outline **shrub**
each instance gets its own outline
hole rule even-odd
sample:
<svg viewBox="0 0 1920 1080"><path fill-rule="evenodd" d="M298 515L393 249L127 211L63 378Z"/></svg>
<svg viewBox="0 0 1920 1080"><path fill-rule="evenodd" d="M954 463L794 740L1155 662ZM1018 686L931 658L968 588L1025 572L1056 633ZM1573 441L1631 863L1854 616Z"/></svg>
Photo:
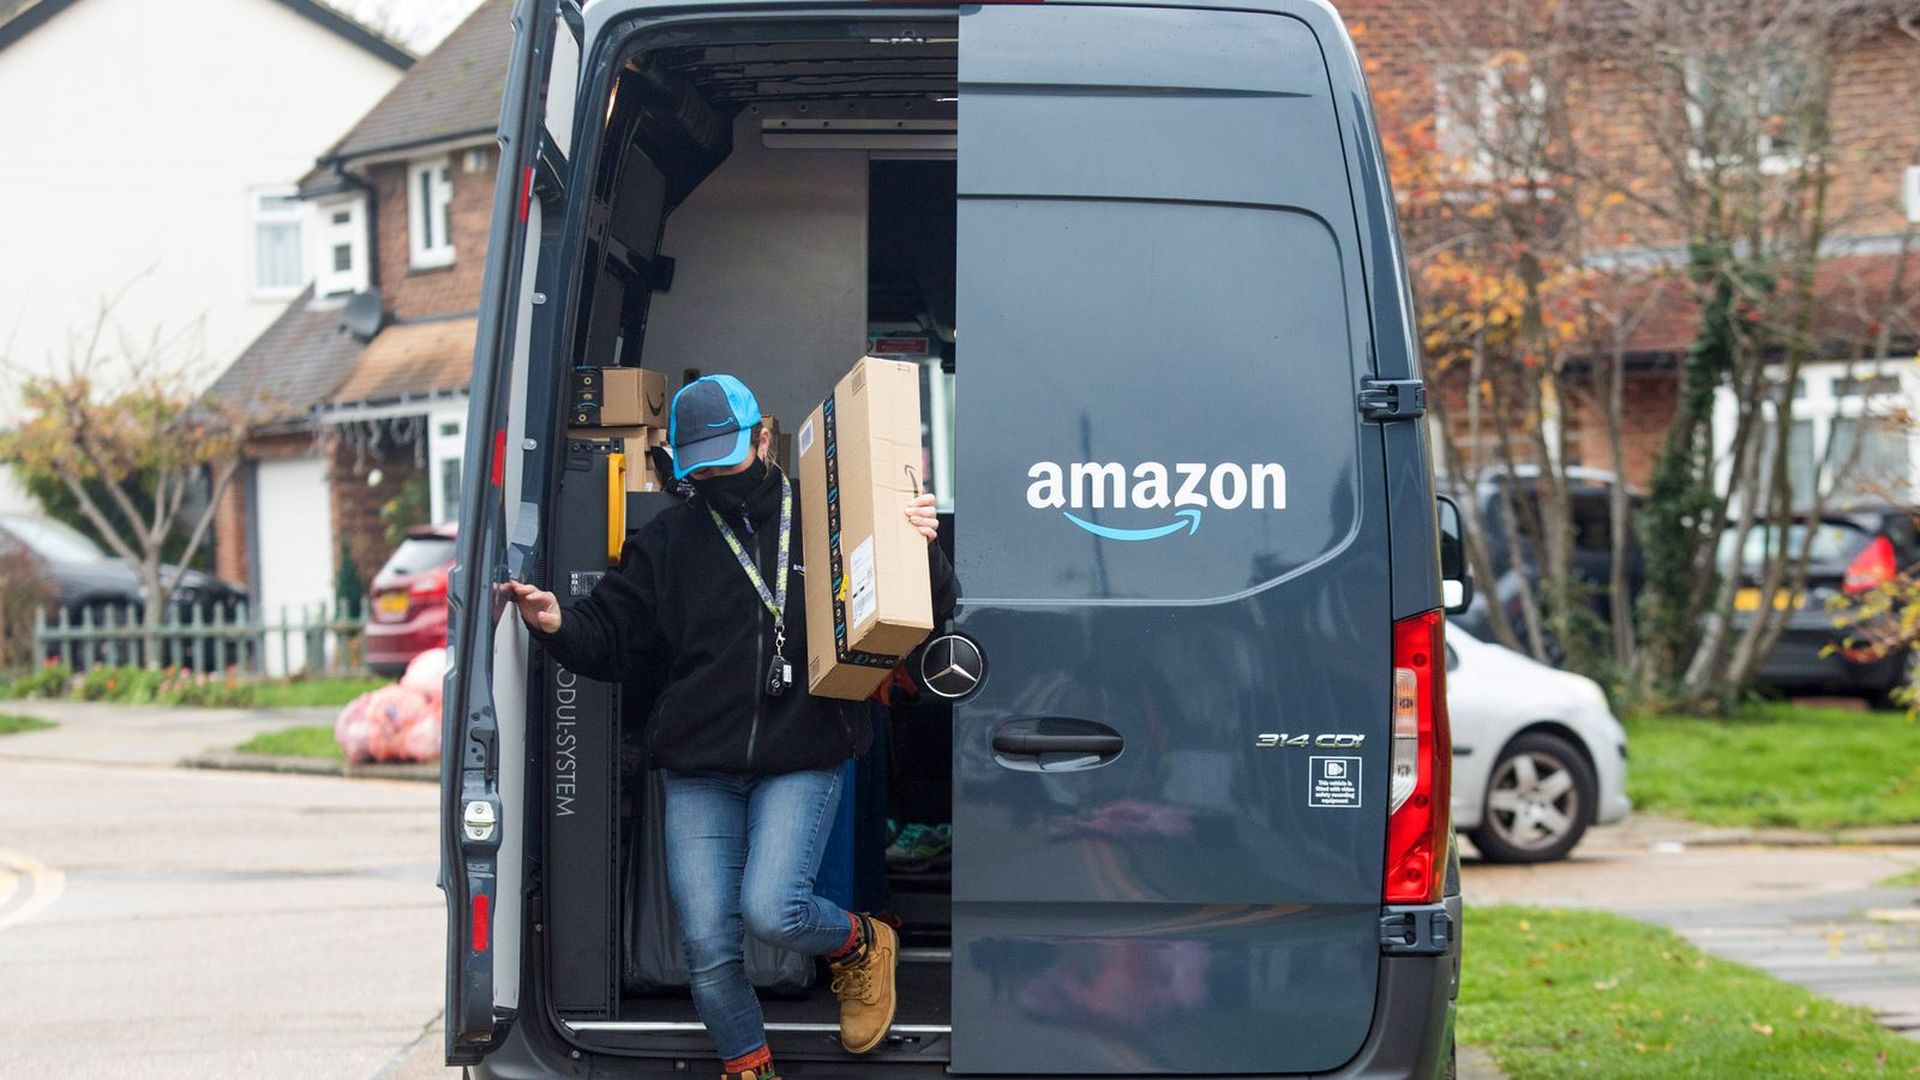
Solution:
<svg viewBox="0 0 1920 1080"><path fill-rule="evenodd" d="M183 669L170 669L156 688L155 699L170 705L215 708L251 707L255 702L254 684L239 681L236 669L230 669L219 673L195 672Z"/></svg>
<svg viewBox="0 0 1920 1080"><path fill-rule="evenodd" d="M23 552L0 551L0 671L36 663L32 647L35 616L37 611L54 603L57 593L53 583L45 577L37 563Z"/></svg>
<svg viewBox="0 0 1920 1080"><path fill-rule="evenodd" d="M136 666L110 666L102 665L90 669L82 679L76 692L80 699L88 701L107 701L134 704L147 704L156 700L158 688L168 672L152 671Z"/></svg>
<svg viewBox="0 0 1920 1080"><path fill-rule="evenodd" d="M20 677L8 684L6 696L14 698L58 698L67 696L72 690L73 673L65 663L53 662Z"/></svg>

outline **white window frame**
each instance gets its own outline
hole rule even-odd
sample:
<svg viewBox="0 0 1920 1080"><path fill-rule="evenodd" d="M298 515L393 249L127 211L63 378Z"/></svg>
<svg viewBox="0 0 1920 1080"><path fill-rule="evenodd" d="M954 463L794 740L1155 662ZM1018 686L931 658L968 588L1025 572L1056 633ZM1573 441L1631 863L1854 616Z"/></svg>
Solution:
<svg viewBox="0 0 1920 1080"><path fill-rule="evenodd" d="M1803 391L1791 400L1787 425L1777 425L1780 447L1785 450L1791 425L1801 422L1810 423L1811 446L1817 466L1814 483L1832 499L1838 477L1828 450L1837 420L1883 420L1899 424L1899 417L1920 403L1920 374L1912 364L1893 361L1823 361L1804 364L1799 372ZM1720 489L1725 492L1730 481L1731 434L1737 422L1737 403L1732 388L1723 386L1716 391L1714 422L1715 453ZM1861 394L1842 393L1844 384L1852 380L1897 378L1897 389ZM1910 432L1907 437L1910 476L1920 476L1920 439ZM1762 404L1765 416L1772 420L1778 411L1772 402ZM1769 371L1769 379L1783 378L1785 371Z"/></svg>
<svg viewBox="0 0 1920 1080"><path fill-rule="evenodd" d="M1777 151L1772 136L1756 130L1755 144L1751 151L1761 174L1771 176L1784 175L1800 167L1805 159L1803 150ZM1685 106L1689 130L1697 135L1705 122L1701 101L1705 58L1692 56L1687 58L1684 68L1685 86ZM1696 138L1687 148L1689 168L1702 172L1714 162L1702 151ZM1750 86L1745 90L1748 98L1757 98L1760 94ZM1768 77L1777 81L1780 76L1776 73Z"/></svg>
<svg viewBox="0 0 1920 1080"><path fill-rule="evenodd" d="M297 188L283 186L255 188L249 192L249 264L248 275L251 295L260 299L287 299L297 296L305 289L308 279L305 251L307 208L298 202ZM260 278L261 232L263 227L285 228L289 226L295 230L296 270L298 279L290 284L263 284Z"/></svg>
<svg viewBox="0 0 1920 1080"><path fill-rule="evenodd" d="M456 516L454 507L443 488L442 480L447 462L462 462L464 458L467 400L462 397L432 411L427 415L428 435L428 465L429 507L432 522L437 524L453 520Z"/></svg>
<svg viewBox="0 0 1920 1080"><path fill-rule="evenodd" d="M1464 159L1467 163L1464 179L1480 183L1494 179L1497 164L1483 136L1501 122L1501 104L1506 95L1507 64L1495 64L1493 53L1458 62L1437 64L1434 68L1434 142L1439 152ZM1470 125L1463 130L1456 126L1462 113L1452 100L1451 87L1465 78L1476 85L1476 127ZM1546 87L1537 74L1528 69L1528 94L1536 108L1543 108L1546 102Z"/></svg>
<svg viewBox="0 0 1920 1080"><path fill-rule="evenodd" d="M450 234L452 193L452 155L443 156L410 162L407 171L407 199L409 230L410 266L415 269L429 269L450 266L455 262L455 248Z"/></svg>
<svg viewBox="0 0 1920 1080"><path fill-rule="evenodd" d="M315 243L313 280L316 298L339 297L365 291L370 285L369 251L367 227L367 203L364 195L318 201L314 206L314 223L312 233ZM335 269L334 263L335 249L343 245L349 249L349 266L344 270ZM335 222L335 218L342 214L348 215L346 222Z"/></svg>

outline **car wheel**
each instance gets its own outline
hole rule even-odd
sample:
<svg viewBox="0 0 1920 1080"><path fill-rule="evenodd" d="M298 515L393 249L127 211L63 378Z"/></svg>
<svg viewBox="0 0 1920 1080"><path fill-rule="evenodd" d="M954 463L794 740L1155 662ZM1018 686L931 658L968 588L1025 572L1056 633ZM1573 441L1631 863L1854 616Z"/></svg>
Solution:
<svg viewBox="0 0 1920 1080"><path fill-rule="evenodd" d="M1597 798L1597 781L1584 756L1564 738L1536 731L1516 738L1505 747L1493 768L1482 813L1482 825L1468 834L1484 859L1491 862L1526 863L1562 859L1581 839L1592 817Z"/></svg>
<svg viewBox="0 0 1920 1080"><path fill-rule="evenodd" d="M1920 680L1920 651L1908 646L1898 667L1896 680L1888 686L1867 694L1866 699L1869 708L1878 711L1895 711L1905 708L1905 704L1894 697L1896 692Z"/></svg>

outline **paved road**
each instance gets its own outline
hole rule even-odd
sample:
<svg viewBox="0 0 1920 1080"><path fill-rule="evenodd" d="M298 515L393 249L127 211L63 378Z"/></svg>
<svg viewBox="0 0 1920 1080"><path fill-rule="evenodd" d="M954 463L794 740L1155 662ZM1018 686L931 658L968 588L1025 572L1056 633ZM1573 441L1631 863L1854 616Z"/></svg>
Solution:
<svg viewBox="0 0 1920 1080"><path fill-rule="evenodd" d="M197 771L17 758L34 747L15 743L0 756L0 1076L153 1078L433 1076L439 1051L436 1027L442 991L443 908L435 880L437 790L424 784Z"/></svg>
<svg viewBox="0 0 1920 1080"><path fill-rule="evenodd" d="M1463 878L1468 904L1506 902L1605 909L1670 927L1710 953L1754 967L1827 996L1868 1007L1889 1027L1920 1038L1920 888L1879 886L1887 878L1920 867L1920 847L1699 845L1687 839L1703 832L1695 826L1642 817L1625 829L1596 829L1568 862L1527 867L1467 864Z"/></svg>

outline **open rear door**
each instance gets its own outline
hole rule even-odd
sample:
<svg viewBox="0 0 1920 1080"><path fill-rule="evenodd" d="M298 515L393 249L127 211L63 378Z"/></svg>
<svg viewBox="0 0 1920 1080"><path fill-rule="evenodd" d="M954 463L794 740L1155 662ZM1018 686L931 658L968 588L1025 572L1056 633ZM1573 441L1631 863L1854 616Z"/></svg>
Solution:
<svg viewBox="0 0 1920 1080"><path fill-rule="evenodd" d="M1385 477L1379 428L1363 424L1355 396L1368 369L1368 305L1342 135L1316 33L1291 16L1175 8L984 4L960 14L957 293L960 386L956 553L966 598L958 627L985 655L983 684L955 715L953 1071L966 1074L1282 1073L1331 1071L1351 1059L1368 1035L1378 981L1392 656Z"/></svg>
<svg viewBox="0 0 1920 1080"><path fill-rule="evenodd" d="M513 13L515 37L498 133L501 150L482 295L463 462L460 531L449 597L449 660L444 692L442 764L442 854L440 882L447 899L446 1051L448 1064L474 1064L505 1037L520 1001L521 877L526 810L526 638L517 618L504 618L496 584L520 568L532 545L533 514L520 498L520 437L525 425L529 343L538 333L535 290L552 269L551 223L561 221L578 68L580 15L575 0L518 0Z"/></svg>

